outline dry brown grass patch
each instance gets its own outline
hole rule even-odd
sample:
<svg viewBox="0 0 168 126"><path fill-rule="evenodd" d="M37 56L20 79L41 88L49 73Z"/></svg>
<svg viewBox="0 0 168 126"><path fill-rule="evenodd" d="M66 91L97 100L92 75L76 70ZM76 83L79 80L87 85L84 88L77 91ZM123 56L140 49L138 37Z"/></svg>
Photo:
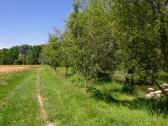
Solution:
<svg viewBox="0 0 168 126"><path fill-rule="evenodd" d="M5 74L14 72L18 72L29 69L33 68L40 67L40 65L0 65L0 74Z"/></svg>

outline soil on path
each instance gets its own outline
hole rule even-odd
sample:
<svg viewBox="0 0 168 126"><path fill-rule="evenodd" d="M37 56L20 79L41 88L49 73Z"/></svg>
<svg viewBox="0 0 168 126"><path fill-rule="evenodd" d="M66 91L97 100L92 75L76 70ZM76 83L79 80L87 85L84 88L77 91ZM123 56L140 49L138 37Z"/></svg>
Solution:
<svg viewBox="0 0 168 126"><path fill-rule="evenodd" d="M45 108L44 103L44 98L45 97L41 96L40 91L40 78L41 77L37 76L37 96L40 108L40 110L41 116L45 124L45 126L55 126L54 123L50 122L48 119L48 114Z"/></svg>

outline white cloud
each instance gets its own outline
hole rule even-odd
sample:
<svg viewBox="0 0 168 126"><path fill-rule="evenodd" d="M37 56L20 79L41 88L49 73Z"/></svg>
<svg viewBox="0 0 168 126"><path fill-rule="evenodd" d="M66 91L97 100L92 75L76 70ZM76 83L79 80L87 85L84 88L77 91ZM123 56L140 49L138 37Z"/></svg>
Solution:
<svg viewBox="0 0 168 126"><path fill-rule="evenodd" d="M4 45L4 44L0 42L0 49L7 48L8 48L8 47Z"/></svg>

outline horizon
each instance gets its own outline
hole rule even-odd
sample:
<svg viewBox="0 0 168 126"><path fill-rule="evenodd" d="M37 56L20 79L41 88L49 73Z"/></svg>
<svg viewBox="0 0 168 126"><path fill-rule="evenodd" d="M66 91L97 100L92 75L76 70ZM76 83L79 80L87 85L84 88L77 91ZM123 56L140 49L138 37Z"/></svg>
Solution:
<svg viewBox="0 0 168 126"><path fill-rule="evenodd" d="M1 2L0 9L0 16L2 20L1 19L0 25L1 29L0 30L0 49L13 47L14 46L26 44L31 45L35 45L44 44L47 42L48 38L48 34L54 32L54 28L56 28L62 32L64 31L64 26L65 22L68 18L73 9L72 6L72 1L61 0L57 1L53 0L47 0L43 1L37 0L36 1L30 0L24 0L26 1L18 0L13 1L9 0L4 0Z"/></svg>
<svg viewBox="0 0 168 126"><path fill-rule="evenodd" d="M44 43L32 44L25 43L14 45L10 47L2 47L4 46L0 45L0 50L13 48L14 47L19 46L19 47L24 45L33 46L31 47L36 46L38 46L45 45L45 41ZM46 41L46 43L47 43L47 42Z"/></svg>

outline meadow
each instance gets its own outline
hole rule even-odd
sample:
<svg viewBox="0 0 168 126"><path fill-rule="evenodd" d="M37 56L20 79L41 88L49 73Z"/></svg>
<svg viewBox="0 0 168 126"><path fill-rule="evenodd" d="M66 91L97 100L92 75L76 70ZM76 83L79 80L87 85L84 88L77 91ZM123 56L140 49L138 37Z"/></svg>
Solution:
<svg viewBox="0 0 168 126"><path fill-rule="evenodd" d="M28 3L19 1L15 4L8 2L2 5L5 10L2 19L6 19L5 24L1 23L3 26L8 25L10 20L15 29L1 29L5 34L0 36L5 38L0 41L0 126L168 126L168 0L77 0L66 1L50 1L36 3L29 1ZM16 8L13 14L10 16L8 11L12 11L9 6ZM53 31L49 30L53 25L53 21L58 25ZM44 36L43 31L51 31L48 35L48 39ZM58 20L60 15L63 23L59 24ZM25 19L18 23L15 19ZM68 13L64 15L65 7ZM20 14L23 9L25 14ZM13 34L7 31L14 31ZM38 23L42 26L38 28ZM50 18L44 17L49 15ZM51 16L55 17L54 20Z"/></svg>
<svg viewBox="0 0 168 126"><path fill-rule="evenodd" d="M54 126L52 125L59 126L111 126L167 126L168 118L164 113L155 113L147 106L151 102L139 99L140 96L136 95L134 96L126 94L122 92L122 84L118 82L112 81L107 83L103 82L102 83L98 83L94 86L94 90L87 91L84 84L84 79L81 75L77 74L71 74L66 79L65 74L65 68L58 68L55 72L55 70L47 66L35 66L28 69L24 69L21 71L16 71L4 74L5 78L1 76L0 89L0 124L4 126ZM39 103L37 93L38 88L37 83L39 84L39 92L43 99L42 101L44 106L43 107L45 113L41 110L41 106Z"/></svg>

